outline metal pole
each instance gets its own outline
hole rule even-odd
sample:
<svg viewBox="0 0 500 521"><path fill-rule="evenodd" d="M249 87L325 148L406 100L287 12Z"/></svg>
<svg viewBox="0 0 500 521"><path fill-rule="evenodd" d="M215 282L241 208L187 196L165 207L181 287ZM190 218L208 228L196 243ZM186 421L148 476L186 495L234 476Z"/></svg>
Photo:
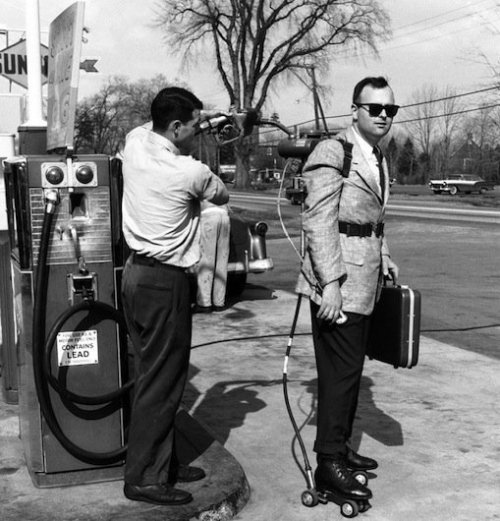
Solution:
<svg viewBox="0 0 500 521"><path fill-rule="evenodd" d="M316 85L315 67L311 65L310 69L312 82L312 88L314 103L315 126L315 130L319 130L319 120L318 105L317 84Z"/></svg>
<svg viewBox="0 0 500 521"><path fill-rule="evenodd" d="M4 35L5 39L5 47L8 48L9 46L9 33L8 29L0 28L0 34ZM12 83L13 83L11 79L9 79L9 93L13 92L12 91Z"/></svg>
<svg viewBox="0 0 500 521"><path fill-rule="evenodd" d="M23 126L38 127L42 127L46 126L46 122L43 118L42 107L42 85L41 70L40 37L39 6L38 0L26 0L26 37L28 84L28 118Z"/></svg>

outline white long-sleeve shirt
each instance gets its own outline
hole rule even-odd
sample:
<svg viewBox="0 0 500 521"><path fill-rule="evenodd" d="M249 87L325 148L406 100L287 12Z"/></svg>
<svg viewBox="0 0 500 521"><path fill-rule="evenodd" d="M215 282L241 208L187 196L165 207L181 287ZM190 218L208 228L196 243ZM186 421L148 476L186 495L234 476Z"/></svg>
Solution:
<svg viewBox="0 0 500 521"><path fill-rule="evenodd" d="M199 234L200 200L207 200L217 204L225 204L229 198L227 189L217 176L204 164L190 156L181 155L176 146L166 138L144 127L138 127L128 134L123 155L123 176L124 184L122 208L123 212L123 230L125 239L129 247L140 254L153 257L166 264L187 268L195 264L200 259Z"/></svg>

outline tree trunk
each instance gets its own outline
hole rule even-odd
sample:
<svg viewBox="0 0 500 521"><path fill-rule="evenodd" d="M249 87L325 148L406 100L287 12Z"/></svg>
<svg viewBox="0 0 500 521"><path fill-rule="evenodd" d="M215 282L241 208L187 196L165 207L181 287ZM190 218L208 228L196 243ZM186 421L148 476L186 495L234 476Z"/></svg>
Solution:
<svg viewBox="0 0 500 521"><path fill-rule="evenodd" d="M240 189L246 189L250 187L250 177L249 173L250 169L250 159L251 145L248 139L243 139L236 142L234 147L235 155L236 172L235 177L235 188Z"/></svg>

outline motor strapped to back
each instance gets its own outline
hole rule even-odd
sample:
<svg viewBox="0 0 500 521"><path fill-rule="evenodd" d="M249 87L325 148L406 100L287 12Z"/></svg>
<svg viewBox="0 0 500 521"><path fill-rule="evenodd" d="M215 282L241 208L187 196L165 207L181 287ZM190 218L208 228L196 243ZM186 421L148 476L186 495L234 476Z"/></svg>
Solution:
<svg viewBox="0 0 500 521"><path fill-rule="evenodd" d="M303 137L305 138L291 139L287 139L281 140L278 144L278 154L285 158L291 158L306 159L314 149L319 142L321 138L313 138Z"/></svg>
<svg viewBox="0 0 500 521"><path fill-rule="evenodd" d="M286 197L290 200L292 204L301 204L305 196L305 190L302 177L302 169L307 159L320 141L334 135L324 134L319 135L314 133L305 137L296 139L288 139L280 141L278 145L278 152L282 157L287 158L291 170L295 170L292 180L292 184L286 188ZM352 159L352 144L345 141L339 138L339 142L343 145L344 155L343 165L341 173L342 177L348 177Z"/></svg>

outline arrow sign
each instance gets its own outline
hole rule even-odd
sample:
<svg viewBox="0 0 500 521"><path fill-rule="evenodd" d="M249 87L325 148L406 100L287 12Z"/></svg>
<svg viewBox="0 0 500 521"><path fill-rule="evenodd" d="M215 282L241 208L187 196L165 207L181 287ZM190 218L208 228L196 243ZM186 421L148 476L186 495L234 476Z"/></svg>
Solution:
<svg viewBox="0 0 500 521"><path fill-rule="evenodd" d="M80 63L80 69L85 71L86 72L90 73L91 72L98 72L98 71L95 67L96 62L97 63L98 59L86 59Z"/></svg>

